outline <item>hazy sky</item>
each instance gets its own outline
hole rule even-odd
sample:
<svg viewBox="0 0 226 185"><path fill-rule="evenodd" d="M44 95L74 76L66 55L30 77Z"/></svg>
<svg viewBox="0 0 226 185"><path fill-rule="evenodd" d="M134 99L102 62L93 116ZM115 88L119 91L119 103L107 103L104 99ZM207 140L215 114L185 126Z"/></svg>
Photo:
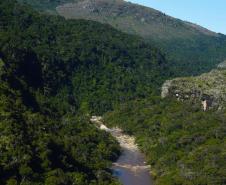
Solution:
<svg viewBox="0 0 226 185"><path fill-rule="evenodd" d="M198 24L211 30L217 32L221 33L226 34L226 0L126 0L135 3L140 4L154 8L174 17L178 18Z"/></svg>

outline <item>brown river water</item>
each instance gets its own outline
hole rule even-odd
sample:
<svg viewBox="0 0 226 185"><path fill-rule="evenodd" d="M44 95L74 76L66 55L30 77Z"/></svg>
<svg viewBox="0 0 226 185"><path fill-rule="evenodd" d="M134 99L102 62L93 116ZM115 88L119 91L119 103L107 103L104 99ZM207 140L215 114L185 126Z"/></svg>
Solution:
<svg viewBox="0 0 226 185"><path fill-rule="evenodd" d="M131 136L124 134L122 130L118 128L108 128L100 121L102 117L94 117L90 120L94 123L96 123L99 125L100 129L104 130L107 132L111 133L112 136L115 137L120 144L122 151L122 153L118 160L114 163L113 164L112 168L114 176L116 176L120 181L123 185L153 185L153 181L152 181L150 173L150 166L146 164L144 155L141 153L137 146L135 142L135 138Z"/></svg>

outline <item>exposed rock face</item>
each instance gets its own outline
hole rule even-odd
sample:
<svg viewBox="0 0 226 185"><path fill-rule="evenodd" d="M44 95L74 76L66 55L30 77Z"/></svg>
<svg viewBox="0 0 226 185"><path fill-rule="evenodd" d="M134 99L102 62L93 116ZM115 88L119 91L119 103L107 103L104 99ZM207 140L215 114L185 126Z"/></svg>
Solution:
<svg viewBox="0 0 226 185"><path fill-rule="evenodd" d="M163 84L161 93L161 97L164 98L168 96L170 92L169 91L171 86L172 80L168 80Z"/></svg>
<svg viewBox="0 0 226 185"><path fill-rule="evenodd" d="M217 66L219 70L220 69L226 69L226 59L225 61L221 63Z"/></svg>
<svg viewBox="0 0 226 185"><path fill-rule="evenodd" d="M201 107L202 105L203 110L212 109L212 108L217 109L221 109L225 108L226 102L226 68L220 67L220 69L216 70L212 70L211 72L202 74L201 76L193 77L178 78L171 80L166 81L163 85L162 88L162 98L169 97L174 97L181 101L185 101L187 100L191 101L195 103L199 103Z"/></svg>

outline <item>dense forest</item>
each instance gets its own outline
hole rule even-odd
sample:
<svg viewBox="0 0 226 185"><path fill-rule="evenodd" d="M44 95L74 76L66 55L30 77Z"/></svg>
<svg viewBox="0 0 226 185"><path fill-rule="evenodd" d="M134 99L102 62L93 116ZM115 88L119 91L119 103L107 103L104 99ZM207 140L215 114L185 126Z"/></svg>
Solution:
<svg viewBox="0 0 226 185"><path fill-rule="evenodd" d="M1 75L0 98L0 152L0 185L43 185L70 185L74 184L79 185L98 185L114 185L119 184L112 178L111 173L108 169L111 165L111 161L116 159L120 152L118 144L108 134L101 132L91 125L86 118L76 117L70 113L61 117L60 110L53 110L47 102L43 102L45 106L40 107L38 111L24 105L24 97L26 92L12 89L10 84L2 79L9 78L18 82L13 76Z"/></svg>
<svg viewBox="0 0 226 185"><path fill-rule="evenodd" d="M149 40L153 43L156 43L156 46L162 49L167 57L170 64L171 72L172 70L175 76L195 76L209 71L214 68L221 62L226 59L226 36L222 34L218 34L220 35L216 37L210 37L203 35L194 36L188 40L182 39L173 39L169 41L159 42L153 40Z"/></svg>
<svg viewBox="0 0 226 185"><path fill-rule="evenodd" d="M1 45L0 58L0 170L0 184L15 185L19 184L24 185L69 185L74 184L78 185L99 184L99 185L118 184L109 171L111 161L116 159L120 152L118 144L113 138L104 132L97 130L94 126L89 123L89 118L81 115L76 109L76 104L73 98L69 95L61 92L68 92L62 87L67 85L66 81L71 77L69 76L65 77L67 71L74 66L69 62L71 56L66 54L65 58L57 56L60 49L63 54L63 47L59 49L60 43L56 44L58 37L57 36L59 28L53 22L58 23L57 18L46 18L35 13L28 8L17 5L14 1L1 1L0 6L1 11L0 20L0 41ZM68 67L64 62L68 62ZM68 35L71 33L64 33Z"/></svg>
<svg viewBox="0 0 226 185"><path fill-rule="evenodd" d="M148 162L151 166L151 171L156 185L226 185L226 139L226 114L225 110L214 112L216 111L212 110L205 112L201 110L201 105L192 104L188 102L180 102L170 99L162 99L159 97L151 97L153 98L140 100L132 101L118 107L115 111L105 114L105 122L110 126L119 126L127 133L136 136L136 140L141 149L146 155Z"/></svg>
<svg viewBox="0 0 226 185"><path fill-rule="evenodd" d="M118 185L117 180L113 177L110 169L112 161L116 160L120 154L119 144L108 133L98 130L89 120L91 115L104 114L108 125L122 127L127 133L135 135L139 146L146 155L148 162L152 167L152 173L157 185L226 185L225 172L226 112L200 111L200 106L154 97L159 93L161 84L168 78L180 72L178 68L170 66L165 57L159 50L139 37L125 34L107 25L91 21L79 20L67 20L58 16L40 14L27 5L21 5L15 0L0 1L0 185L9 185ZM56 3L66 2L60 0Z"/></svg>
<svg viewBox="0 0 226 185"><path fill-rule="evenodd" d="M56 7L65 3L69 3L74 2L79 0L29 0L31 1L23 0L17 0L18 2L23 3L28 3L30 5L34 7L38 10L43 12L44 11L54 14L56 14Z"/></svg>
<svg viewBox="0 0 226 185"><path fill-rule="evenodd" d="M43 92L48 98L56 106L60 105L61 109L67 108L66 102L74 105L72 106L100 113L113 108L114 103L121 102L137 97L144 97L156 91L169 73L167 73L167 64L165 58L158 50L143 42L140 38L124 34L107 25L103 25L95 22L79 20L73 21L67 21L63 18L59 17L41 15L33 11L30 7L22 6L11 1L7 2L1 2L1 38L0 36L2 58L7 64L19 70L18 75L29 83L28 85Z"/></svg>
<svg viewBox="0 0 226 185"><path fill-rule="evenodd" d="M226 36L222 34L213 32L198 25L169 16L162 12L154 9L129 2L121 0L18 0L19 2L23 2L29 4L38 10L47 13L51 12L72 19L85 19L97 21L102 23L106 23L113 26L113 27L126 33L142 36L145 41L149 42L153 45L154 43L165 52L170 63L170 67L174 74L174 76L186 76L197 75L209 71L226 58Z"/></svg>
<svg viewBox="0 0 226 185"><path fill-rule="evenodd" d="M158 50L143 42L140 38L124 34L106 25L94 22L81 20L73 21L67 21L62 17L42 15L34 11L28 6L18 4L15 0L0 1L0 129L0 184L14 185L18 184L25 185L69 185L73 184L114 185L119 183L112 177L110 169L111 161L116 160L120 152L118 143L108 134L99 130L89 122L90 113L102 113L112 109L115 104L139 97L141 98L156 92L166 76L164 70L168 68L165 58Z"/></svg>

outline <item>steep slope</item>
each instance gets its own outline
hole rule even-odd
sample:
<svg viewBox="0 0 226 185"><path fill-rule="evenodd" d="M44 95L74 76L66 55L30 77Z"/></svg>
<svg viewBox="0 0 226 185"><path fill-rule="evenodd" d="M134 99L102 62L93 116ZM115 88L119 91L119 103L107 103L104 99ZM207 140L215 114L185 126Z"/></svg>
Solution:
<svg viewBox="0 0 226 185"><path fill-rule="evenodd" d="M166 81L163 85L162 88L162 97L172 97L176 98L181 101L190 101L194 103L199 103L205 110L214 108L215 109L225 109L226 103L226 73L225 62L222 63L218 65L218 69L215 69L208 73L206 73L196 77L177 78L175 79Z"/></svg>
<svg viewBox="0 0 226 185"><path fill-rule="evenodd" d="M209 184L214 185L221 185L226 184L226 159L226 88L226 62L218 64L218 68L211 71L195 77L186 77L167 80L162 87L162 97L156 97L128 102L117 107L114 111L106 113L104 117L105 121L108 125L121 128L126 132L137 137L136 141L147 156L148 162L151 166L151 171L156 185L185 185L205 185Z"/></svg>
<svg viewBox="0 0 226 185"><path fill-rule="evenodd" d="M214 36L217 36L217 34L208 30L192 24L184 22L166 15L163 13L153 9L126 2L122 0L84 0L73 3L69 3L58 6L56 9L59 14L64 16L68 18L82 18L94 20L99 21L104 23L108 23L124 31L135 34L138 34L146 38L151 36L158 40L169 40L177 38L188 38L194 35L202 34Z"/></svg>
<svg viewBox="0 0 226 185"><path fill-rule="evenodd" d="M112 112L108 112L104 117L105 122L110 127L116 126L122 129L127 133L136 137L136 141L141 150L145 153L149 165L151 165L151 173L156 185L222 185L226 184L226 159L225 161L226 155L226 110L216 111L204 111L200 109L200 105L187 102L180 102L173 99L162 99L159 97L153 97L150 99L146 99L128 102L120 106Z"/></svg>
<svg viewBox="0 0 226 185"><path fill-rule="evenodd" d="M75 2L75 0L28 0L30 1L24 0L18 0L18 2L23 3L27 3L31 5L37 9L37 10L42 11L46 11L53 14L56 14L56 7L60 5L62 5L66 3Z"/></svg>
<svg viewBox="0 0 226 185"><path fill-rule="evenodd" d="M118 144L107 134L96 129L88 120L90 112L103 113L119 103L133 99L146 97L155 92L167 75L167 64L162 54L150 45L143 42L140 38L124 34L107 25L103 25L95 22L78 20L74 21L69 21L59 17L41 15L27 6L22 6L11 0L0 1L0 122L0 184L5 185L25 184L30 185L69 185L73 184L84 185L114 185L118 184L111 175L109 168L112 160L116 159L119 154ZM121 125L125 130L138 136L140 145L148 155L149 163L153 165L157 184L187 184L214 185L225 184L225 113L201 112L196 106L184 105L176 101L170 102L157 99L134 102L126 104L125 109L109 115L109 123Z"/></svg>
<svg viewBox="0 0 226 185"><path fill-rule="evenodd" d="M176 19L154 9L134 4L121 0L76 0L72 1L68 1L65 5L62 1L57 5L58 0L51 4L55 6L57 13L67 18L93 20L104 23L107 23L124 32L141 36L146 40L156 44L156 45L164 50L171 61L172 69L176 76L183 75L199 74L213 68L221 61L226 58L226 36L212 32L204 28L194 24ZM46 8L43 10L48 10L48 5L45 0L40 0L39 4ZM34 5L33 0L24 0L28 3L38 8L38 6Z"/></svg>
<svg viewBox="0 0 226 185"><path fill-rule="evenodd" d="M20 88L12 88L13 85L22 83L28 85L22 79L8 74L8 70L13 68L8 68L6 73L1 70L0 83L0 173L0 185L15 185L19 184L34 185L70 185L74 184L83 185L96 185L100 184L107 185L119 185L111 175L109 170L111 161L116 159L120 152L117 142L108 134L101 132L89 123L88 119L76 116L70 112L62 116L60 108L53 108L42 93L37 97ZM39 110L34 110L31 100L28 102L31 97L34 100L43 99ZM14 84L5 81L11 81L9 79L14 80Z"/></svg>
<svg viewBox="0 0 226 185"><path fill-rule="evenodd" d="M60 17L42 15L34 11L29 6L23 6L12 0L0 1L0 109L0 185L7 185L23 184L30 185L70 185L74 184L83 185L114 185L118 184L111 174L109 168L112 161L116 159L120 152L118 144L109 134L100 131L89 122L89 112L101 113L111 109L113 105L131 99L148 96L155 91L163 79L161 74L165 68L165 60L161 53L150 45L146 44L139 38L124 34L107 25L89 21L68 21Z"/></svg>
<svg viewBox="0 0 226 185"><path fill-rule="evenodd" d="M70 102L74 102L76 106L85 108L97 112L101 112L111 109L114 103L121 102L137 97L143 97L155 92L164 80L167 74L166 65L167 65L163 55L156 49L148 44L144 43L140 38L124 34L107 25L103 25L95 22L78 20L76 21L66 21L64 18L43 16L33 12L27 7L27 13L23 13L24 10L20 10L20 6L15 6L15 12L11 15L5 11L2 11L1 21L4 29L1 30L1 48L5 61L11 61L12 56L9 52L16 52L16 57L26 60L32 60L31 64L27 61L23 63L22 72L24 77L37 88L42 88L46 94L62 97L68 93L72 99ZM41 81L36 80L37 77L41 77ZM33 69L33 73L28 71Z"/></svg>

